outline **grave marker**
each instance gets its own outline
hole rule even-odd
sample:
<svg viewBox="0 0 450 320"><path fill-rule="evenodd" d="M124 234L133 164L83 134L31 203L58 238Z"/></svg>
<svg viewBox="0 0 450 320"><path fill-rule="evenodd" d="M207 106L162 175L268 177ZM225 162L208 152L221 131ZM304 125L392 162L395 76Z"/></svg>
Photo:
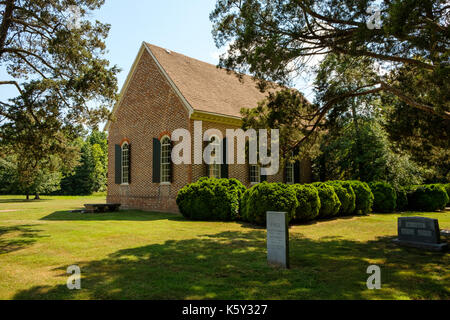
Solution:
<svg viewBox="0 0 450 320"><path fill-rule="evenodd" d="M415 247L429 250L438 251L445 250L449 245L445 242L441 242L439 225L437 219L426 218L422 217L398 217L398 238L393 241L400 245Z"/></svg>
<svg viewBox="0 0 450 320"><path fill-rule="evenodd" d="M288 225L287 212L273 212L269 211L266 213L267 229L267 259L269 264L272 265L280 266L285 268L289 268L289 242Z"/></svg>

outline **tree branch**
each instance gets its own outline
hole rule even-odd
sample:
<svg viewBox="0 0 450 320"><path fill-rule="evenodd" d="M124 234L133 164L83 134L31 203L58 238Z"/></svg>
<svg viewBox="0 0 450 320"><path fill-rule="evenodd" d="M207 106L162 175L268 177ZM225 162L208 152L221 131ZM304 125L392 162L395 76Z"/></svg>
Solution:
<svg viewBox="0 0 450 320"><path fill-rule="evenodd" d="M311 129L305 136L294 145L293 149L297 148L298 146L311 136L311 135L317 128L333 105L338 102L347 98L361 96L370 94L377 93L383 90L381 85L378 87L373 89L357 92L351 92L347 93L334 97L327 102L321 109L318 113L318 117Z"/></svg>
<svg viewBox="0 0 450 320"><path fill-rule="evenodd" d="M22 90L19 85L16 81L0 81L0 85L15 85L18 90L22 96L23 93Z"/></svg>
<svg viewBox="0 0 450 320"><path fill-rule="evenodd" d="M384 82L381 82L381 88L384 90L393 94L399 98L402 101L413 107L440 117L450 120L450 112L448 112L444 111L443 113L439 113L432 107L428 105L417 102L417 101L401 92L401 90L395 88L389 85Z"/></svg>

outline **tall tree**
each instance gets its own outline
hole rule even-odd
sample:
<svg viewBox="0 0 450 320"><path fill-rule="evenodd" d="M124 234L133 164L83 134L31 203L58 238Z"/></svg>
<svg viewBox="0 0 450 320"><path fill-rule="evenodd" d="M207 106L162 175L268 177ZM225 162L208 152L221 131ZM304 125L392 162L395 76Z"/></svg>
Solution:
<svg viewBox="0 0 450 320"><path fill-rule="evenodd" d="M94 126L100 121L106 118L112 105L116 100L117 84L116 74L120 70L115 66L109 66L109 61L103 57L106 51L105 40L111 27L98 21L92 22L87 18L92 11L101 7L105 0L0 0L0 63L14 80L0 79L0 85L14 85L19 93L17 98L0 102L0 140L8 147L9 153L14 155L17 162L18 180L25 192L35 192L37 198L42 190L48 191L58 185L59 171L66 167L69 172L77 162L77 148L73 143L74 139L81 134L81 125Z"/></svg>
<svg viewBox="0 0 450 320"><path fill-rule="evenodd" d="M27 85L21 96L13 100L11 105L7 109L9 120L0 126L0 136L3 158L14 159L18 178L18 188L27 194L34 193L39 199L39 192L50 191L59 185L60 176L59 172L63 168L71 168L77 164L78 156L78 148L73 143L74 138L80 134L81 127L65 122L62 110L58 108L60 99L53 97L42 97L41 91L37 90L34 85Z"/></svg>
<svg viewBox="0 0 450 320"><path fill-rule="evenodd" d="M336 104L344 99L382 92L392 95L412 108L421 110L431 115L450 120L450 71L448 46L450 41L448 19L450 7L447 0L393 0L389 1L359 0L217 0L215 9L209 17L214 24L213 36L218 47L229 46L226 54L222 55L219 65L238 72L250 72L262 80L262 86L267 85L266 79L288 84L293 72L300 73L311 58L331 53L354 57L370 59L387 69L386 73L368 77L364 83L345 92L330 93L315 114L318 125ZM378 7L382 19L380 28L371 24L371 15L367 10L373 6Z"/></svg>
<svg viewBox="0 0 450 320"><path fill-rule="evenodd" d="M413 160L429 169L425 178L427 182L450 182L450 122L438 117L419 110L412 110L402 102L383 95L382 99L385 109L384 121L383 125L388 134L390 139L395 145L411 154Z"/></svg>
<svg viewBox="0 0 450 320"><path fill-rule="evenodd" d="M71 195L84 195L106 190L107 170L107 138L105 133L94 129L84 141L80 141L81 148L80 163L71 171L65 173L62 181L61 182L61 193Z"/></svg>
<svg viewBox="0 0 450 320"><path fill-rule="evenodd" d="M309 117L315 108L298 90L284 89L280 91L269 93L268 97L259 103L257 107L249 109L243 108L241 112L243 119L243 129L279 129L280 139L279 143L280 149L280 157L282 162L291 161L315 157L318 153L320 133L317 132L308 139L307 143L300 145L297 142L302 139L309 133L309 129L314 125Z"/></svg>
<svg viewBox="0 0 450 320"><path fill-rule="evenodd" d="M322 154L319 158L320 165L319 168L322 180L345 179L355 179L368 182L381 180L388 181L397 187L406 185L422 183L426 171L411 160L408 154L399 150L389 140L386 132L377 120L369 117L357 116L359 125L359 138L355 139L353 119L340 120L340 127L328 132L325 136L321 145Z"/></svg>
<svg viewBox="0 0 450 320"><path fill-rule="evenodd" d="M0 63L14 80L0 79L0 85L15 85L20 95L24 95L24 82L33 79L41 94L59 100L58 107L67 122L94 124L108 115L108 109L116 99L117 84L116 75L119 68L109 66L109 61L103 58L106 49L104 41L111 27L98 21L92 22L85 18L91 11L103 6L104 0L6 0L0 2ZM12 120L7 111L11 104L3 101L0 104L0 120Z"/></svg>

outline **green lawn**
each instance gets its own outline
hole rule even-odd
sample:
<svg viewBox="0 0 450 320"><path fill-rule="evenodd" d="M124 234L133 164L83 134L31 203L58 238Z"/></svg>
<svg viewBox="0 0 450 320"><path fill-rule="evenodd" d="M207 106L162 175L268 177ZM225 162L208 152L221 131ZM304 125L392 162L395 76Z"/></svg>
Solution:
<svg viewBox="0 0 450 320"><path fill-rule="evenodd" d="M423 252L417 249L397 247L390 241L395 237L398 214L375 214L368 216L344 218L290 227L291 270L274 269L266 265L265 230L241 223L201 222L188 221L178 215L135 211L90 215L67 212L84 204L104 201L104 196L82 197L46 197L40 201L23 202L23 197L0 196L0 299L7 299L382 299L450 299L450 254ZM382 272L382 290L368 290L366 269L371 264L379 264ZM72 264L80 265L82 273L81 290L68 290L66 268ZM441 228L450 228L450 212L424 214L412 213L407 214L439 218Z"/></svg>

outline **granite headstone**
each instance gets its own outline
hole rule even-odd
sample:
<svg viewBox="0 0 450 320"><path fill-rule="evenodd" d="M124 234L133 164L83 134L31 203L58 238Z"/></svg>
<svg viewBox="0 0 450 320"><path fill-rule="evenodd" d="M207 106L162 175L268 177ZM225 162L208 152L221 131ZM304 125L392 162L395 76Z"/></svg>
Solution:
<svg viewBox="0 0 450 320"><path fill-rule="evenodd" d="M288 225L287 212L274 212L268 211L266 216L267 224L267 259L269 264L278 266L286 268L289 268L289 242Z"/></svg>
<svg viewBox="0 0 450 320"><path fill-rule="evenodd" d="M441 242L439 225L437 219L421 217L398 217L398 238L394 240L396 244L420 248L435 251L441 251L447 248L448 244L445 242Z"/></svg>

